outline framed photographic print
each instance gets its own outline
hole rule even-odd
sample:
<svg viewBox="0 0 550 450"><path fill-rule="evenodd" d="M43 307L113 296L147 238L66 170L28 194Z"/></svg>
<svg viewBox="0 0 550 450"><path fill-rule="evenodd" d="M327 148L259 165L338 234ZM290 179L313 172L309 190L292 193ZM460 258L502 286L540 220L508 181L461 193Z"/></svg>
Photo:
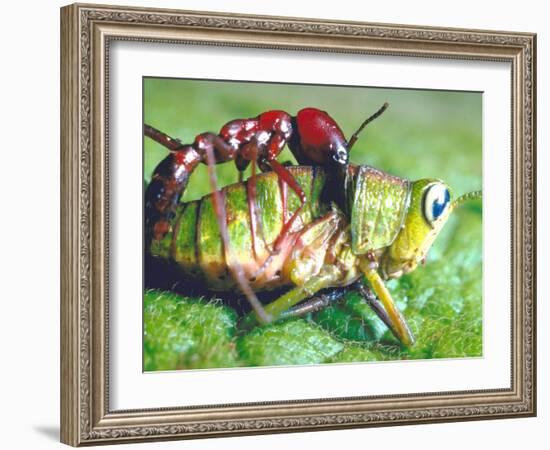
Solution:
<svg viewBox="0 0 550 450"><path fill-rule="evenodd" d="M535 34L452 29L73 4L61 9L62 57L62 442L75 445L464 420L530 416L536 413L535 346Z"/></svg>

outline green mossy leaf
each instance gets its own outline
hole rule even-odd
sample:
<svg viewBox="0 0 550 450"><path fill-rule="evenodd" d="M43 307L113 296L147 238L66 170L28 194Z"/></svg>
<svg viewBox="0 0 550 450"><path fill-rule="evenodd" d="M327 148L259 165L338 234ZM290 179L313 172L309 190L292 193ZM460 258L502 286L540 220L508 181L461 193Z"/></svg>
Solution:
<svg viewBox="0 0 550 450"><path fill-rule="evenodd" d="M297 319L262 327L257 327L248 334L237 341L237 349L246 366L285 365L293 365L316 364L326 362L334 355L343 349L344 345L318 326L301 319Z"/></svg>
<svg viewBox="0 0 550 450"><path fill-rule="evenodd" d="M333 357L330 362L337 363L364 362L389 360L394 355L398 353L397 347L387 346L387 347L377 344L360 346L362 345L347 344L344 349Z"/></svg>
<svg viewBox="0 0 550 450"><path fill-rule="evenodd" d="M144 371L163 370L194 369L218 367L232 367L238 365L237 356L233 339L235 329L236 315L233 310L217 303L188 299L171 293L155 291L147 291L144 296Z"/></svg>

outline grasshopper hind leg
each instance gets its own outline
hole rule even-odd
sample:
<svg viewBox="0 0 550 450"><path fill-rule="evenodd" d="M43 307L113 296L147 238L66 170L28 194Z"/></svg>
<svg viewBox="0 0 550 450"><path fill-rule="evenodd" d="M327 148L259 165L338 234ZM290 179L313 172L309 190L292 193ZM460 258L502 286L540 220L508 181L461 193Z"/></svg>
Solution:
<svg viewBox="0 0 550 450"><path fill-rule="evenodd" d="M360 280L359 280L348 286L335 288L321 293L281 313L279 317L281 319L301 317L307 314L317 312L327 307L338 303L345 299L347 294L354 291L358 293L364 301L368 304L387 327L391 329L391 321L387 313L379 300L371 289Z"/></svg>
<svg viewBox="0 0 550 450"><path fill-rule="evenodd" d="M323 292L281 313L279 317L281 319L301 317L308 314L317 312L329 306L337 303L343 300L348 292L353 289L350 285L349 287L334 288L326 292Z"/></svg>

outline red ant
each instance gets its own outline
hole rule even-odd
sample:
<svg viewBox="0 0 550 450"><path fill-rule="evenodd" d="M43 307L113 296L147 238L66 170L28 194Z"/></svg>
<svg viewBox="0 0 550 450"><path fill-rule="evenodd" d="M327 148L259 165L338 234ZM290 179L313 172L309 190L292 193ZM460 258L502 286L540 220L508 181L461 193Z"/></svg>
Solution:
<svg viewBox="0 0 550 450"><path fill-rule="evenodd" d="M247 184L249 202L256 198L256 163L263 172L270 171L277 173L280 183L286 183L299 197L300 205L291 217L285 222L281 231L272 246L271 255L276 255L307 200L303 190L285 166L276 160L286 143L300 165L323 167L330 174L335 174L338 170L347 168L350 152L360 133L368 123L380 116L388 106L386 102L378 111L364 121L348 141L337 123L324 111L311 107L302 109L294 116L279 110L267 111L254 118L233 120L225 124L218 134L208 132L197 135L192 144L185 144L148 125L144 125L144 134L169 149L170 153L156 168L146 192L145 205L145 224L146 250L153 240L161 240L170 229L170 223L193 170L201 163L209 165L209 177L214 192L218 190L213 165L234 160L239 173L239 180L242 181L244 171L251 164L251 178ZM227 230L223 200L214 195L215 207L223 242L227 245ZM258 301L237 267L234 275L245 294L254 305ZM283 218L286 218L286 198L283 198ZM249 204L251 214L255 205Z"/></svg>

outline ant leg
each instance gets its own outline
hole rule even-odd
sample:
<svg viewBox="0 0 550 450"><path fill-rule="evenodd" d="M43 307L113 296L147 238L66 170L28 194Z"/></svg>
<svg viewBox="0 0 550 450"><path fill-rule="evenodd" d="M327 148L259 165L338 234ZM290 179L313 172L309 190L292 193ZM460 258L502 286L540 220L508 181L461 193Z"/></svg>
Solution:
<svg viewBox="0 0 550 450"><path fill-rule="evenodd" d="M277 134L270 139L267 158L258 160L260 167L264 172L270 169L276 173L281 184L282 205L283 225L279 234L272 244L272 248L269 255L255 274L256 277L262 274L264 270L268 267L274 256L278 254L282 244L289 234L293 224L300 214L307 201L307 198L302 188L290 172L287 167L277 161L276 158L286 142L285 136ZM299 198L300 202L299 206L294 212L290 219L287 220L287 205L286 184L296 193Z"/></svg>
<svg viewBox="0 0 550 450"><path fill-rule="evenodd" d="M146 251L149 251L151 244L156 241L160 241L170 230L170 224L175 215L176 209L182 195L186 188L189 178L194 170L201 161L201 155L191 145L182 145L180 141L172 138L166 134L144 123L144 135L148 137L167 148L170 152L154 169L151 180L145 192L144 199L144 230Z"/></svg>
<svg viewBox="0 0 550 450"><path fill-rule="evenodd" d="M176 151L183 147L182 143L179 139L175 139L149 125L144 124L144 134L158 143L169 149L171 151Z"/></svg>
<svg viewBox="0 0 550 450"><path fill-rule="evenodd" d="M239 155L237 158L236 163L238 170L244 164L240 161L244 161L246 165L251 164L251 175L246 184L248 205L251 223L251 231L253 247L256 258L259 254L258 250L257 240L258 234L261 238L265 248L269 250L269 246L265 239L265 235L263 231L263 222L261 218L259 209L256 201L257 197L256 180L257 170L256 168L258 156L258 149L256 140L247 144L243 149L243 153L250 157L250 159L244 159Z"/></svg>
<svg viewBox="0 0 550 450"><path fill-rule="evenodd" d="M281 165L277 160L271 160L266 163L268 163L277 175L281 184L282 203L283 225L281 230L272 245L272 249L260 268L255 272L254 276L257 277L261 275L270 264L274 256L278 254L283 243L289 234L292 226L294 222L300 214L307 200L306 196L301 187L294 177L285 166ZM287 197L285 184L291 187L296 193L300 200L300 206L294 212L290 219L286 221L287 211Z"/></svg>
<svg viewBox="0 0 550 450"><path fill-rule="evenodd" d="M277 238L273 244L273 249L272 253L277 254L282 243L289 233L294 222L300 214L307 200L306 196L302 188L287 168L276 160L277 155L278 155L286 142L285 136L277 133L271 140L269 144L268 154L266 160L267 163L277 175L280 181L287 184L296 194L300 200L300 205L296 210L288 221L286 221L286 211L287 203L286 194L283 200L283 227ZM281 189L281 192L285 193L285 189Z"/></svg>
<svg viewBox="0 0 550 450"><path fill-rule="evenodd" d="M244 173L250 163L250 160L248 160L242 157L242 155L238 154L237 155L235 159L235 164L237 168L238 172L238 183L242 183L244 180Z"/></svg>
<svg viewBox="0 0 550 450"><path fill-rule="evenodd" d="M218 190L217 181L215 170L214 145L205 145L204 147L210 182L212 190L212 196L214 209L220 231L226 262L228 267L235 281L251 305L259 322L262 323L267 323L271 322L271 315L265 310L252 289L245 276L241 266L232 256L227 225L227 213L225 207L225 202L221 192Z"/></svg>
<svg viewBox="0 0 550 450"><path fill-rule="evenodd" d="M280 246L288 234L294 222L300 214L307 200L306 195L299 184L294 177L288 170L287 168L275 160L269 161L269 163L278 176L280 181L287 184L297 195L300 200L300 205L294 212L290 219L286 222L287 206L287 201L286 194L283 200L283 227L273 245L273 253L277 254L280 248Z"/></svg>

